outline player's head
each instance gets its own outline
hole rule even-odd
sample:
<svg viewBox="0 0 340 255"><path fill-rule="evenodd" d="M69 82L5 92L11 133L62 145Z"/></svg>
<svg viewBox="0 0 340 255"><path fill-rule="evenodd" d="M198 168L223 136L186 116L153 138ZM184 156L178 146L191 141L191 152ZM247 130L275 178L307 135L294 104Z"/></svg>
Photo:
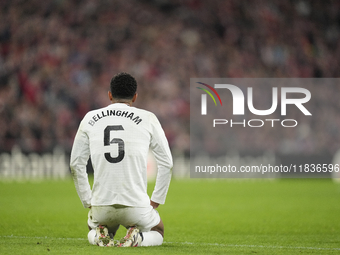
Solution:
<svg viewBox="0 0 340 255"><path fill-rule="evenodd" d="M118 73L111 79L110 86L110 91L114 99L123 100L131 100L135 96L137 88L137 83L134 77L127 73Z"/></svg>

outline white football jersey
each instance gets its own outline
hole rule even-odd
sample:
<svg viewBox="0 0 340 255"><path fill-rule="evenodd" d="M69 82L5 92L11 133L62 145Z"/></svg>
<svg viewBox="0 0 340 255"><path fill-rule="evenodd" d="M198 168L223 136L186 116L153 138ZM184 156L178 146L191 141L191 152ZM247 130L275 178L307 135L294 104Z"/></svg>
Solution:
<svg viewBox="0 0 340 255"><path fill-rule="evenodd" d="M71 171L75 184L77 192L84 206L84 207L119 204L129 206L144 207L150 205L150 199L147 193L147 156L150 147L153 152L157 162L158 169L155 187L152 195L151 200L160 204L164 204L171 178L172 158L168 143L163 130L156 116L151 112L119 103L114 103L106 107L88 112L81 122L73 144L70 162ZM91 157L92 164L94 171L94 183L91 191L86 171L86 167L89 156Z"/></svg>

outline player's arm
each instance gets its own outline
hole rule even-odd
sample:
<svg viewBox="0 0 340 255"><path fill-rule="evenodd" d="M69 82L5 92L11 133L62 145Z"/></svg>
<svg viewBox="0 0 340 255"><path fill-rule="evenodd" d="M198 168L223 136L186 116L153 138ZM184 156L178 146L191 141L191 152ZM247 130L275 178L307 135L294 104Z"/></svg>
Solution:
<svg viewBox="0 0 340 255"><path fill-rule="evenodd" d="M82 203L85 208L91 208L91 190L86 169L87 162L89 158L90 153L89 144L89 139L86 133L82 128L82 124L81 124L76 134L71 153L70 164L71 173L73 178L78 195Z"/></svg>
<svg viewBox="0 0 340 255"><path fill-rule="evenodd" d="M170 183L173 163L169 145L163 130L158 120L155 115L152 114L150 122L152 126L152 135L150 148L151 148L154 154L157 164L158 169L157 174L155 187L151 197L151 205L155 208L157 208L159 204L164 204Z"/></svg>

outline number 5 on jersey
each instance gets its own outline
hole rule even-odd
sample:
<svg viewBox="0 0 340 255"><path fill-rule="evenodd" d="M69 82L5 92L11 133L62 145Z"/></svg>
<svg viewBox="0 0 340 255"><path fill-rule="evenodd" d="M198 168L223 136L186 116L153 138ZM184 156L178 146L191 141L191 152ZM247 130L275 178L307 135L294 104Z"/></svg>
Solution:
<svg viewBox="0 0 340 255"><path fill-rule="evenodd" d="M112 157L110 153L104 153L104 155L107 161L111 163L117 163L123 160L123 159L125 155L125 151L124 149L125 145L123 140L119 138L113 138L111 141L110 137L111 131L118 131L123 130L125 129L121 126L123 125L114 125L110 126L107 126L104 131L104 146L109 146L109 145L117 143L118 145L118 156L116 157Z"/></svg>

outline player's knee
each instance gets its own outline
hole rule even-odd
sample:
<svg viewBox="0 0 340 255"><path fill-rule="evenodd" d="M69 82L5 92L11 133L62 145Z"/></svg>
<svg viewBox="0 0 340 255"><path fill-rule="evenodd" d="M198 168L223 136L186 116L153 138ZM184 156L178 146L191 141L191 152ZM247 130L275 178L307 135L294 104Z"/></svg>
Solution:
<svg viewBox="0 0 340 255"><path fill-rule="evenodd" d="M96 245L95 240L96 235L96 231L94 230L90 230L88 234L88 240L90 244L95 245Z"/></svg>

